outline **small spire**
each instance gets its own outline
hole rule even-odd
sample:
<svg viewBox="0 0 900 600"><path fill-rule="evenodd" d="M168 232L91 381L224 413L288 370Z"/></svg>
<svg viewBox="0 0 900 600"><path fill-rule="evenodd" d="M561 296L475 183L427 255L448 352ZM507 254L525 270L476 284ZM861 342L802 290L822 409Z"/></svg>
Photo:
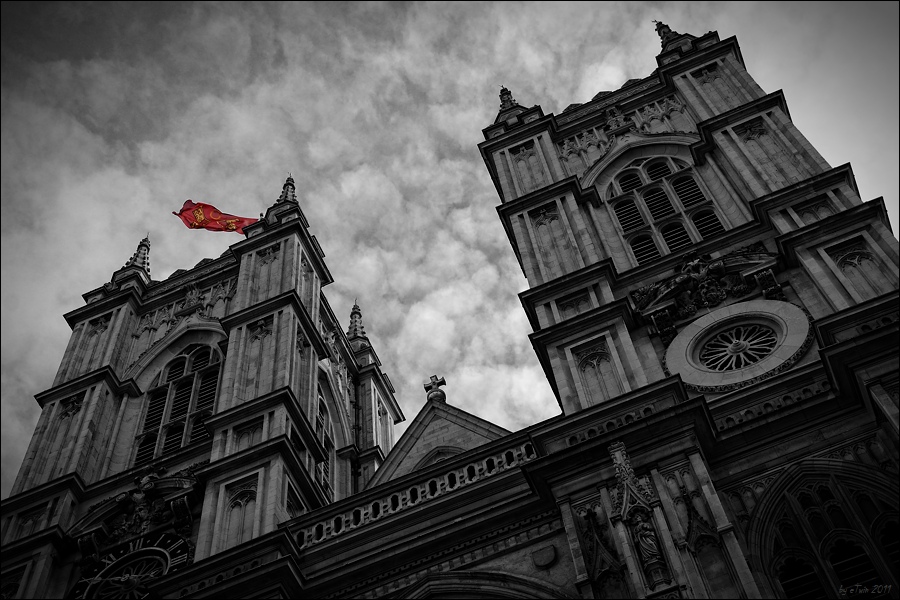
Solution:
<svg viewBox="0 0 900 600"><path fill-rule="evenodd" d="M283 186L283 189L281 194L277 201L278 203L285 202L291 202L296 203L297 201L295 190L295 183L292 176L290 172Z"/></svg>
<svg viewBox="0 0 900 600"><path fill-rule="evenodd" d="M444 391L439 388L447 384L443 377L438 378L436 375L432 375L429 381L424 384L424 388L427 393L426 399L442 402L446 402L446 395Z"/></svg>
<svg viewBox="0 0 900 600"><path fill-rule="evenodd" d="M674 31L667 25L659 21L654 20L655 28L657 33L661 40L661 46L665 47L666 43L673 38L681 34L677 33L679 32Z"/></svg>
<svg viewBox="0 0 900 600"><path fill-rule="evenodd" d="M505 87L506 86L501 86L501 90L499 96L501 101L500 108L500 112L519 105L516 101L512 96L510 90Z"/></svg>
<svg viewBox="0 0 900 600"><path fill-rule="evenodd" d="M362 338L367 339L367 337L362 320L362 313L355 299L351 312L350 319L350 324L347 333L348 340L352 340Z"/></svg>
<svg viewBox="0 0 900 600"><path fill-rule="evenodd" d="M145 272L148 277L150 276L150 261L149 256L150 248L149 231L144 239L140 241L135 252L132 256L126 263L123 268L135 267Z"/></svg>

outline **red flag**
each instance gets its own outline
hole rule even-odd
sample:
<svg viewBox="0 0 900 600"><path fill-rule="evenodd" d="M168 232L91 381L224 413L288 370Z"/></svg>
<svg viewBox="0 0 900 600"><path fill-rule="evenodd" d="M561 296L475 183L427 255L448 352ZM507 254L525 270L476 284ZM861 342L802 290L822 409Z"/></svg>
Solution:
<svg viewBox="0 0 900 600"><path fill-rule="evenodd" d="M189 198L184 204L180 211L172 213L181 219L186 226L192 229L206 229L212 231L232 231L243 234L243 228L258 221L258 219L241 217L223 213L213 206L205 203L195 203Z"/></svg>

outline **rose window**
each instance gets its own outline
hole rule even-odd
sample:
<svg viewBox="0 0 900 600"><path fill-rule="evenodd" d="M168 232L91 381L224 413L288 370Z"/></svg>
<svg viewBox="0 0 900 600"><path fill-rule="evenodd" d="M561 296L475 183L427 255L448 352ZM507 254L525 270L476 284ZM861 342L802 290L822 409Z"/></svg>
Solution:
<svg viewBox="0 0 900 600"><path fill-rule="evenodd" d="M778 341L777 335L771 328L758 324L742 324L716 334L713 338L706 342L700 352L699 358L703 365L712 370L719 371L730 371L742 369L759 361L772 353Z"/></svg>

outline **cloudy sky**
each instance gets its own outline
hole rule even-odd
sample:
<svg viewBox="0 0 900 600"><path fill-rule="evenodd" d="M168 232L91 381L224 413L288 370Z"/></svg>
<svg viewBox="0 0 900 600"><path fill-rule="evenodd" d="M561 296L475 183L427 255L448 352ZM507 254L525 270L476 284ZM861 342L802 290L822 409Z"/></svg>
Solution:
<svg viewBox="0 0 900 600"><path fill-rule="evenodd" d="M851 161L864 200L884 195L897 232L898 3L884 3L762 3L505 3L451 4L155 3L6 3L2 4L2 459L2 497L7 496L39 413L33 395L50 387L70 332L61 314L83 305L81 294L102 284L129 258L142 236L150 233L152 276L159 280L206 257L217 257L240 238L235 234L187 230L172 213L189 197L238 215L255 216L275 201L288 171L293 173L302 205L336 281L325 292L346 327L354 298L358 298L370 337L396 387L408 424L425 401L421 382L434 373L446 377L449 402L514 430L560 412L527 339L529 329L516 294L527 287L494 209L499 201L476 147L497 112L499 86L506 85L522 105L540 104L548 114L653 71L659 43L651 21L658 18L680 32L737 36L748 69L766 92L783 89L795 123L833 166Z"/></svg>

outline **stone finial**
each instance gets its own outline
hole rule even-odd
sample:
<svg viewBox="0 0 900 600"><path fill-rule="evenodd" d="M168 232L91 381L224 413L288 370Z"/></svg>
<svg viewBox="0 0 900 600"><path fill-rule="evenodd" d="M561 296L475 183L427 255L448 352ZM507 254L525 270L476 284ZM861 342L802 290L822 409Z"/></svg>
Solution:
<svg viewBox="0 0 900 600"><path fill-rule="evenodd" d="M291 202L296 203L297 201L295 190L295 183L290 172L283 186L283 189L281 194L277 201L278 203L287 202Z"/></svg>
<svg viewBox="0 0 900 600"><path fill-rule="evenodd" d="M444 391L440 389L440 386L446 385L446 381L443 377L439 378L435 375L432 375L427 383L424 384L424 388L427 392L427 400L432 400L442 402L446 402L446 395Z"/></svg>
<svg viewBox="0 0 900 600"><path fill-rule="evenodd" d="M360 308L355 301L351 311L350 322L347 333L347 337L351 340L359 338L368 338L365 331Z"/></svg>
<svg viewBox="0 0 900 600"><path fill-rule="evenodd" d="M499 96L501 101L500 106L500 112L518 105L516 101L512 96L510 90L505 87L506 86L501 86L501 90Z"/></svg>
<svg viewBox="0 0 900 600"><path fill-rule="evenodd" d="M133 267L143 271L149 278L150 274L150 262L149 257L150 247L149 232L147 236L140 241L135 252L132 256L126 263L123 268Z"/></svg>
<svg viewBox="0 0 900 600"><path fill-rule="evenodd" d="M661 40L661 46L664 47L669 40L681 34L673 30L667 25L659 21L654 20L655 26L656 31Z"/></svg>

